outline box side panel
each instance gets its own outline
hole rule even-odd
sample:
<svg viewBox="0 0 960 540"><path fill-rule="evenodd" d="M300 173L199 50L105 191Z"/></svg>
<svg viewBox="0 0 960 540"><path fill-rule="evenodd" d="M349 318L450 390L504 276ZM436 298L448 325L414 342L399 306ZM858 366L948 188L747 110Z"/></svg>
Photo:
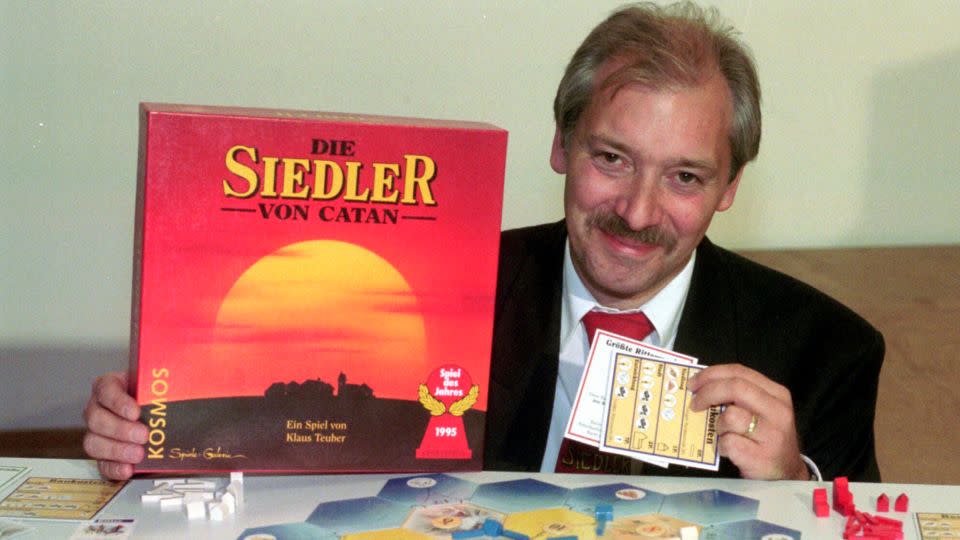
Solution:
<svg viewBox="0 0 960 540"><path fill-rule="evenodd" d="M129 357L128 385L131 396L137 397L139 369L139 342L140 326L142 271L143 237L143 220L144 212L148 130L149 112L142 104L139 108L139 132L137 178L135 205L132 278Z"/></svg>

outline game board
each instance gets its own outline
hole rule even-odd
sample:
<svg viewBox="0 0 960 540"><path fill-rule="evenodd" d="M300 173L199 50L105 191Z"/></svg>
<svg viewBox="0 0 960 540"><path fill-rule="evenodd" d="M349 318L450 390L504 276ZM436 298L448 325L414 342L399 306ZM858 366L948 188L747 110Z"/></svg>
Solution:
<svg viewBox="0 0 960 540"><path fill-rule="evenodd" d="M540 540L576 538L580 540L638 540L679 537L681 527L696 526L701 539L712 540L735 538L743 540L800 540L799 531L756 519L759 501L722 490L712 489L666 494L628 483L615 483L571 489L529 478L480 484L443 474L428 474L387 480L377 496L325 502L318 505L303 522L275 524L246 529L237 540L336 540L498 538L484 533L485 524L496 523L505 531L500 537ZM602 519L598 508L613 508L612 520Z"/></svg>

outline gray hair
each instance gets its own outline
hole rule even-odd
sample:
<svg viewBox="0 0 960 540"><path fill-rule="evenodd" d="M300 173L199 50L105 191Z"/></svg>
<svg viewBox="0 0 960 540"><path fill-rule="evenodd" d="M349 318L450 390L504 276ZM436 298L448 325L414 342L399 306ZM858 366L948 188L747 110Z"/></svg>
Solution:
<svg viewBox="0 0 960 540"><path fill-rule="evenodd" d="M688 1L666 6L643 3L620 8L592 30L571 59L558 88L554 103L555 119L566 147L582 113L590 105L595 89L619 88L630 83L638 83L653 89L685 88L702 84L718 72L725 78L732 94L733 116L729 137L732 157L730 180L748 162L758 155L761 131L760 90L756 68L748 47L738 39L736 30L724 22L715 8L705 10ZM609 60L620 60L625 64L602 81L595 81L598 70Z"/></svg>

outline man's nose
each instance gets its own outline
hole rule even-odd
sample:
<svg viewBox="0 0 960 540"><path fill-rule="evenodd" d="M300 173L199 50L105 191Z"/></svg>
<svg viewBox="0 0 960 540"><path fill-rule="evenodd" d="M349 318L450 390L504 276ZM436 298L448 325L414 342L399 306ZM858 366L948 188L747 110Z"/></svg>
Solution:
<svg viewBox="0 0 960 540"><path fill-rule="evenodd" d="M654 175L639 173L630 181L625 183L620 193L616 206L617 214L634 230L640 230L648 226L660 224L662 213L660 188Z"/></svg>

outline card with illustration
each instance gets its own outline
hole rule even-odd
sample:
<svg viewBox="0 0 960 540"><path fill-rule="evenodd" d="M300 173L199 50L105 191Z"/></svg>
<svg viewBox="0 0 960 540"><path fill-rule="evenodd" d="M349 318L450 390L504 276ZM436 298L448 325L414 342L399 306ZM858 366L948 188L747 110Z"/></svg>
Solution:
<svg viewBox="0 0 960 540"><path fill-rule="evenodd" d="M585 368L581 378L564 435L565 437L599 448L604 421L610 373L616 354L623 353L638 357L670 361L683 364L697 364L697 359L622 336L603 330L598 330L595 334ZM667 462L657 463L656 459L644 459L666 468Z"/></svg>
<svg viewBox="0 0 960 540"><path fill-rule="evenodd" d="M605 451L647 461L651 458L662 462L712 470L719 469L718 437L716 431L716 421L722 409L719 405L695 413L690 406L692 396L687 387L688 379L706 367L661 359L640 357L632 354L617 353L607 381L607 390L610 397L607 402L600 448Z"/></svg>

